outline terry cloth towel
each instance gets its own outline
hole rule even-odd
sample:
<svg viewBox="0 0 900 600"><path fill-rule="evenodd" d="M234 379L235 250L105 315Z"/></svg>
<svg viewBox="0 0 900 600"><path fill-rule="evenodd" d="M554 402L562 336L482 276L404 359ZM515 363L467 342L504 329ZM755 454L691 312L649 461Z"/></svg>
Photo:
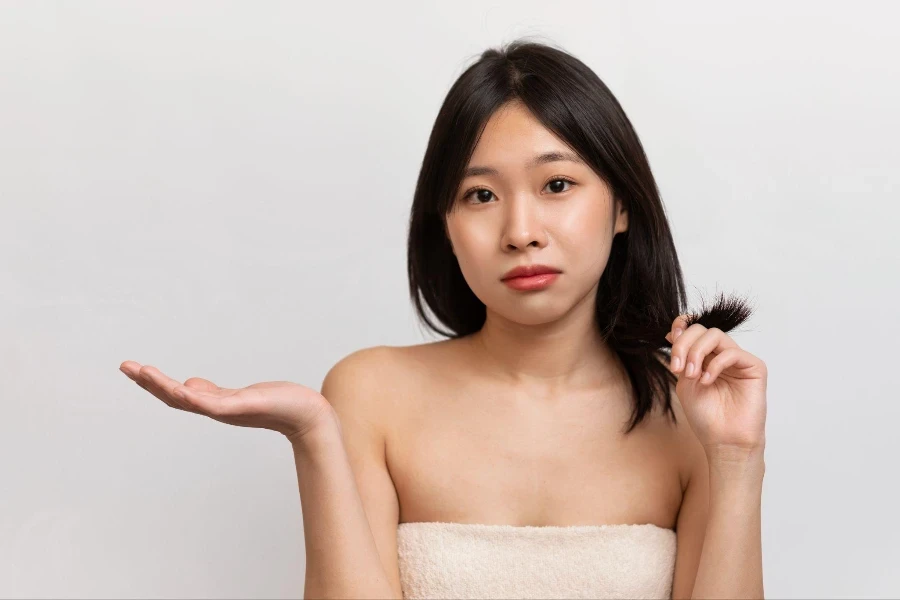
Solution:
<svg viewBox="0 0 900 600"><path fill-rule="evenodd" d="M471 524L436 522L409 522L398 525L398 557L403 597L428 599L531 598L671 598L676 546L675 531L650 524L563 526L526 526Z"/></svg>

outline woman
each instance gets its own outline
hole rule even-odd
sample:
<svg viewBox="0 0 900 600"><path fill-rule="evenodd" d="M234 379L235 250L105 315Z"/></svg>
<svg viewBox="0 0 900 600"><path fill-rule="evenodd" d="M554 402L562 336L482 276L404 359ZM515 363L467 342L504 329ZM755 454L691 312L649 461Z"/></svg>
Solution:
<svg viewBox="0 0 900 600"><path fill-rule="evenodd" d="M760 524L767 372L765 364L725 334L751 315L743 300L722 298L697 314L688 314L682 275L662 203L640 141L614 95L588 67L562 50L520 40L486 52L453 84L434 124L413 200L409 236L408 273L413 301L423 322L450 339L407 347L380 346L357 351L338 362L327 374L320 393L291 382L264 382L241 389L223 389L204 379L173 380L154 368L126 360L121 370L168 405L235 425L269 428L286 435L294 447L308 556L304 596L358 598L445 597L763 597Z"/></svg>

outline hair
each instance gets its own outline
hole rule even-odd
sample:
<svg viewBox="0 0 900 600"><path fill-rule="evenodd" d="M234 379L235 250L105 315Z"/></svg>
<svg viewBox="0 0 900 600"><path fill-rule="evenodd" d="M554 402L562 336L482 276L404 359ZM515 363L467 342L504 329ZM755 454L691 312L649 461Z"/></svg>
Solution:
<svg viewBox="0 0 900 600"><path fill-rule="evenodd" d="M629 228L614 237L607 265L600 279L595 304L595 316L602 338L623 362L633 389L631 416L625 434L634 429L657 403L676 422L669 392L677 377L668 369L672 344L665 339L678 315L685 315L687 327L695 323L729 332L749 318L751 310L744 299L721 295L711 306L689 313L682 273L664 207L641 142L622 107L603 81L585 64L562 49L520 38L498 48L488 48L453 84L441 106L430 135L414 193L408 232L408 285L418 318L432 331L454 339L480 331L486 320L486 308L465 281L447 235L446 222L465 170L489 118L499 108L512 101L519 101L548 129L567 143L608 185L629 214ZM426 313L425 306L447 328L442 330Z"/></svg>

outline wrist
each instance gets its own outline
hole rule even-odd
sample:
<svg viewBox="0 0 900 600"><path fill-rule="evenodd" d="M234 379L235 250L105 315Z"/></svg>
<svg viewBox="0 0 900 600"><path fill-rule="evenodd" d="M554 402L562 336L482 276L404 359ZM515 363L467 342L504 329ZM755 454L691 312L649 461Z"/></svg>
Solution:
<svg viewBox="0 0 900 600"><path fill-rule="evenodd" d="M743 447L727 446L715 446L707 447L706 451L709 468L711 483L717 485L725 484L730 485L735 484L743 486L761 484L765 471L764 444Z"/></svg>
<svg viewBox="0 0 900 600"><path fill-rule="evenodd" d="M295 433L286 436L295 450L307 451L318 448L323 444L330 444L335 437L340 437L341 431L339 419L333 409L327 408L314 422L304 429Z"/></svg>
<svg viewBox="0 0 900 600"><path fill-rule="evenodd" d="M734 464L739 465L755 462L764 462L765 441L748 445L712 444L703 446L709 461L724 465Z"/></svg>

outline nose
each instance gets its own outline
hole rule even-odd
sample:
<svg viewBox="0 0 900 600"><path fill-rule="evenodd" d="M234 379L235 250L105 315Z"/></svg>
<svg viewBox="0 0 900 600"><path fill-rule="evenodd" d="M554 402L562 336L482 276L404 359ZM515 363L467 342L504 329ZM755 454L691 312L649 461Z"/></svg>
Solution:
<svg viewBox="0 0 900 600"><path fill-rule="evenodd" d="M507 204L503 233L501 239L501 249L505 251L522 250L529 246L544 247L547 243L547 237L540 213L539 200L532 197L523 195L515 198Z"/></svg>

